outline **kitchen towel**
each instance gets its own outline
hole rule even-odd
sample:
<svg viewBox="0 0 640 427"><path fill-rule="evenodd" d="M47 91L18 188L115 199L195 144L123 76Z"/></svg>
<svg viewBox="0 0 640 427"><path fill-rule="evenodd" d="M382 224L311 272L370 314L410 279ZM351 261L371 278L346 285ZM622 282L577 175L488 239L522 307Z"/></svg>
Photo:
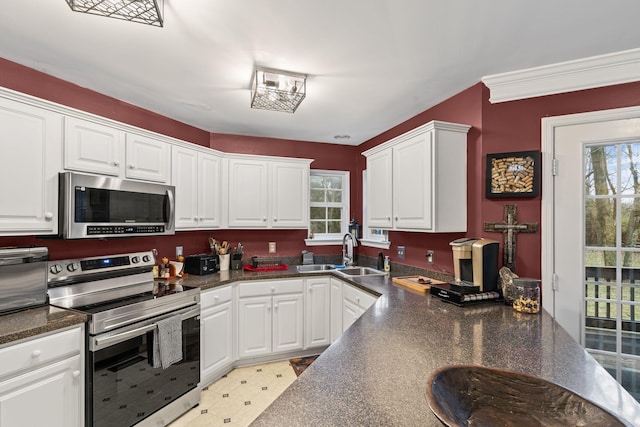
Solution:
<svg viewBox="0 0 640 427"><path fill-rule="evenodd" d="M154 331L153 356L153 367L157 368L161 367L165 369L182 359L182 319L181 315L176 315L157 322L157 326Z"/></svg>

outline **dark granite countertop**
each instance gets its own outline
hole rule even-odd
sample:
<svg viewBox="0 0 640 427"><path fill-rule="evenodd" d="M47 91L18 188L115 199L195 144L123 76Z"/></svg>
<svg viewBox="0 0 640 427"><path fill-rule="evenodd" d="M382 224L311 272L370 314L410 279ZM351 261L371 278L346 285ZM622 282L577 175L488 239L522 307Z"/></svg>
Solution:
<svg viewBox="0 0 640 427"><path fill-rule="evenodd" d="M440 368L450 365L470 364L516 371L542 378L565 387L620 416L632 425L640 425L640 405L577 343L544 310L536 315L519 313L502 303L486 302L466 307L459 307L421 293L393 284L390 275L347 279L335 276L380 296L377 302L311 365L252 425L257 426L364 426L381 425L388 426L441 425L427 405L425 396L429 376ZM252 273L237 271L222 272L207 276L190 276L184 283L200 286L204 290L243 280L307 277L313 277L319 273L301 275L293 269L284 272ZM451 280L436 273L430 276L442 280Z"/></svg>
<svg viewBox="0 0 640 427"><path fill-rule="evenodd" d="M8 344L12 342L46 333L53 332L57 330L85 323L87 319L86 315L73 311L50 306L44 306L20 311L0 316L0 345Z"/></svg>

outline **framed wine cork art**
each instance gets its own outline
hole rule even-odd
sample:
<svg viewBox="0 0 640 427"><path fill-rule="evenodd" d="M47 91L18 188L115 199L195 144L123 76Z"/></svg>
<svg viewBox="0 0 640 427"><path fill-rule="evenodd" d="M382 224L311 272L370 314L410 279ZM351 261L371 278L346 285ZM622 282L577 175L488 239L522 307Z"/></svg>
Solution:
<svg viewBox="0 0 640 427"><path fill-rule="evenodd" d="M541 156L539 151L525 151L519 152L487 154L486 159L486 198L538 197L540 182L540 160Z"/></svg>

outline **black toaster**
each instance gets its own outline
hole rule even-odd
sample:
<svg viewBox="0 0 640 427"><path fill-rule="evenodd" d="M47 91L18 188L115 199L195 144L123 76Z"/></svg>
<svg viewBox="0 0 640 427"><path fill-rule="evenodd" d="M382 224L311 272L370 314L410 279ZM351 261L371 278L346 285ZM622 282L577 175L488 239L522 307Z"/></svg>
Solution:
<svg viewBox="0 0 640 427"><path fill-rule="evenodd" d="M219 259L218 255L210 254L199 254L187 256L184 263L184 270L186 274L203 275L212 274L219 271Z"/></svg>

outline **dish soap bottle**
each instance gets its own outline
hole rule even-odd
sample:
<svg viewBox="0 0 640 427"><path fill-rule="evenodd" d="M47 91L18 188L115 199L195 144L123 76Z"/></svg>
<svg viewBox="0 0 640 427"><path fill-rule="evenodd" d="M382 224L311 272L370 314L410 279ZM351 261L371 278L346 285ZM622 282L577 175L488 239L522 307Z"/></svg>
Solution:
<svg viewBox="0 0 640 427"><path fill-rule="evenodd" d="M389 272L390 270L390 261L389 256L385 256L384 261L384 270L385 272Z"/></svg>

